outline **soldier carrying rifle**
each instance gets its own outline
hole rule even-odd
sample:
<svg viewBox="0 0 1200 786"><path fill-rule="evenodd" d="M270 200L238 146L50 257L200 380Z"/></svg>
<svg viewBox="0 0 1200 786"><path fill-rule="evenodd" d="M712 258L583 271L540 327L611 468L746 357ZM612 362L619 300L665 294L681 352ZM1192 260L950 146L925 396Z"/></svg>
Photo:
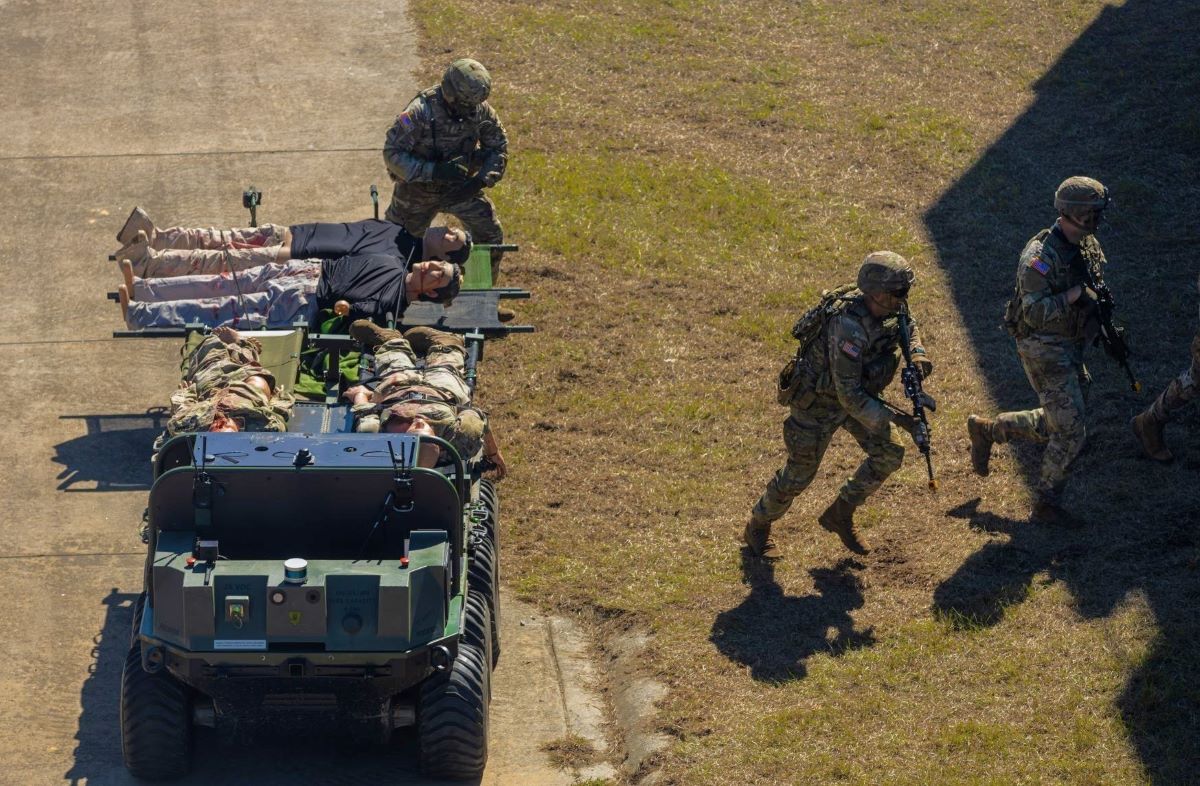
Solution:
<svg viewBox="0 0 1200 786"><path fill-rule="evenodd" d="M867 458L843 484L836 498L817 520L823 528L837 535L848 549L862 555L870 548L855 526L853 513L901 465L905 451L897 427L928 439L922 408L933 408L934 401L920 390L920 378L927 378L933 371L914 323L907 318L907 295L916 275L903 257L888 250L869 254L860 267L856 283L827 292L819 303L799 318L792 333L801 343L796 355L780 375L779 402L791 409L782 429L789 457L785 466L776 473L755 506L742 537L755 556L778 557L778 550L770 538L771 523L786 514L794 498L810 485L833 436L840 427L846 429L866 452ZM900 364L902 336L907 333L915 386L914 415L906 414L880 400L879 395L893 379Z"/></svg>
<svg viewBox="0 0 1200 786"><path fill-rule="evenodd" d="M1139 387L1128 365L1128 352L1121 333L1111 323L1112 300L1104 281L1105 256L1094 234L1110 201L1108 189L1097 180L1076 175L1060 183L1053 202L1059 215L1054 225L1031 238L1020 255L1014 292L1005 312L1004 323L1015 339L1017 352L1031 386L1038 395L1040 406L1033 410L1001 413L992 419L971 415L967 422L973 468L977 474L988 475L991 444L1019 440L1046 443L1030 523L1078 526L1082 523L1061 504L1069 468L1082 449L1086 437L1085 408L1091 378L1082 358L1088 340L1103 341L1106 351L1123 365L1135 390Z"/></svg>

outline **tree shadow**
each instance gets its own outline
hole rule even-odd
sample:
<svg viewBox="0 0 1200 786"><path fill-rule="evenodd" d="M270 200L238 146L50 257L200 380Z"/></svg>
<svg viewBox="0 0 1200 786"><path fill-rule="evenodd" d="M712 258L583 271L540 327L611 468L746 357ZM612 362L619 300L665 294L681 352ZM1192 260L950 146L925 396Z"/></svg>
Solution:
<svg viewBox="0 0 1200 786"><path fill-rule="evenodd" d="M56 490L71 492L92 492L149 490L151 482L150 454L154 440L163 432L169 414L165 408L157 407L140 414L63 415L59 420L84 420L87 426L87 434L55 445L54 461L65 466L57 477L61 481ZM78 487L84 484L95 484L89 487Z"/></svg>
<svg viewBox="0 0 1200 786"><path fill-rule="evenodd" d="M750 667L752 678L760 681L777 682L803 678L806 674L805 659L816 653L840 654L848 650L873 645L876 640L872 629L857 630L849 612L863 605L863 585L853 570L863 565L851 559L844 559L832 568L811 568L815 593L802 596L788 596L775 580L773 560L758 559L747 549L742 550L743 582L750 587L750 594L736 607L717 615L709 638L723 655Z"/></svg>
<svg viewBox="0 0 1200 786"><path fill-rule="evenodd" d="M1110 261L1107 277L1116 295L1119 315L1129 325L1136 373L1152 396L1186 365L1188 341L1196 326L1195 208L1200 199L1200 46L1200 4L1129 0L1121 6L1107 6L1035 85L1036 100L924 216L989 391L1003 409L1026 408L1035 401L999 318L1014 282L1018 253L1030 236L1053 221L1052 193L1057 184L1070 175L1089 174L1108 184L1116 205L1100 237ZM1140 459L1126 422L1151 399L1131 393L1118 368L1098 351L1088 350L1095 381L1088 407L1089 451L1077 461L1067 501L1090 525L1075 533L1047 531L980 513L977 500L950 512L1010 538L985 545L933 593L936 612L976 624L996 624L1007 606L1020 601L1039 573L1066 584L1083 616L1106 617L1133 596L1144 599L1160 627L1148 658L1136 668L1117 704L1149 778L1156 784L1193 782L1200 762L1200 692L1195 688L1200 646L1195 611L1198 587L1194 520L1200 507L1195 461L1186 446L1195 442L1196 406L1167 432L1186 460L1166 469ZM1029 475L1037 473L1036 457L1022 466Z"/></svg>
<svg viewBox="0 0 1200 786"><path fill-rule="evenodd" d="M933 609L937 617L959 629L970 629L999 623L1008 607L1024 600L1037 573L1049 567L1058 567L1085 554L1084 534L1067 530L1032 527L1025 521L1003 517L979 509L981 501L978 497L945 512L948 517L966 520L972 528L1010 536L1006 542L992 541L971 556L954 574L934 590Z"/></svg>

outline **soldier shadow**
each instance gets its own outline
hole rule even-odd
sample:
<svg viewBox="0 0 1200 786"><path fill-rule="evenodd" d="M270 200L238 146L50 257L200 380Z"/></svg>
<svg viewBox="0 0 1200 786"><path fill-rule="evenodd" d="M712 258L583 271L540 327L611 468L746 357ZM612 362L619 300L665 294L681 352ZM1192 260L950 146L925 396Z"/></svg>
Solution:
<svg viewBox="0 0 1200 786"><path fill-rule="evenodd" d="M1195 516L1200 507L1195 461L1185 448L1185 432L1195 435L1196 407L1167 433L1188 460L1164 469L1141 459L1126 423L1186 365L1188 342L1196 326L1195 206L1200 199L1200 75L1200 4L1129 0L1121 6L1106 6L1037 83L1034 103L928 210L924 217L990 394L1004 411L1037 405L999 317L1014 285L1018 253L1030 236L1053 221L1052 193L1059 182L1075 173L1095 176L1110 187L1116 204L1099 236L1110 262L1107 278L1117 299L1118 316L1129 328L1134 367L1149 395L1133 395L1119 368L1099 351L1089 348L1088 361L1095 380L1088 406L1089 447L1074 468L1066 502L1089 523L1077 532L1042 530L980 512L977 499L948 513L1009 537L1007 543L988 542L934 592L934 611L965 624L993 625L1040 580L1064 582L1083 617L1098 618L1143 601L1160 631L1117 700L1124 724L1151 783L1193 782L1200 759L1200 697L1194 687L1200 641L1194 609L1197 595ZM1029 480L1036 476L1041 451L1018 451Z"/></svg>
<svg viewBox="0 0 1200 786"><path fill-rule="evenodd" d="M150 488L152 474L149 460L154 441L164 430L169 414L165 408L151 408L142 414L62 415L59 420L83 420L87 427L87 434L55 445L55 454L52 460L64 467L57 477L60 482L56 490L71 492L96 492L146 490Z"/></svg>
<svg viewBox="0 0 1200 786"><path fill-rule="evenodd" d="M844 559L832 568L815 568L808 571L814 582L814 594L790 597L775 580L773 560L761 560L743 548L742 555L743 582L750 587L750 593L737 607L718 614L713 625L709 639L723 655L750 668L752 678L759 681L781 682L804 678L807 672L805 662L811 655L819 653L838 655L850 650L873 645L876 641L872 628L857 630L850 613L864 604L862 582L853 571L863 566L852 559Z"/></svg>

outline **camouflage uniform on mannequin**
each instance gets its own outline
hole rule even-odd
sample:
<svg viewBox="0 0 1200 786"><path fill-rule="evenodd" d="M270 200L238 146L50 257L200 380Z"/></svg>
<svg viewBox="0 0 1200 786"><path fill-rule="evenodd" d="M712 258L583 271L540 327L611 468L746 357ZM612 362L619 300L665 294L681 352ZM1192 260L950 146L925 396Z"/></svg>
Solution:
<svg viewBox="0 0 1200 786"><path fill-rule="evenodd" d="M373 392L361 386L346 391L344 395L351 401L356 422L355 430L361 432L388 431L391 419L422 422L429 426L428 432L449 442L463 459L470 459L482 448L503 476L503 459L491 433L485 413L470 404L470 390L464 378L466 353L463 341L459 335L426 327L414 327L403 333L378 326L366 319L351 324L350 333L375 359L374 368L379 381ZM424 367L418 367L418 357L424 357Z"/></svg>
<svg viewBox="0 0 1200 786"><path fill-rule="evenodd" d="M457 216L479 244L502 244L504 235L492 201L481 192L495 185L503 177L507 162L507 137L497 115L487 101L491 86L490 76L483 66L472 59L460 59L449 65L440 85L424 90L412 100L388 132L383 152L385 163L395 186L386 218L403 226L410 234L421 234L439 211ZM493 280L497 279L501 252L492 252Z"/></svg>
<svg viewBox="0 0 1200 786"><path fill-rule="evenodd" d="M853 513L902 463L904 449L896 424L911 432L915 425L911 417L888 408L877 396L892 380L900 364L900 329L897 315L916 276L900 255L884 251L871 254L861 263L856 288L847 286L833 292L823 302L819 330L786 371L793 382L781 399L792 410L782 426L789 459L784 467L777 472L754 507L743 538L757 555L774 556L777 550L769 539L771 523L786 514L794 498L810 485L835 432L844 427L866 452L867 458L843 484L836 499L819 517L820 526L838 535L847 549L864 554L870 549L854 528ZM910 347L923 376L933 372L913 323ZM799 339L804 316L793 332Z"/></svg>
<svg viewBox="0 0 1200 786"><path fill-rule="evenodd" d="M1086 285L1089 273L1096 283L1103 282L1104 255L1094 233L1109 202L1108 189L1095 179L1077 176L1066 179L1055 192L1055 206L1060 215L1054 226L1038 233L1026 245L1019 258L1014 294L1005 312L1005 322L1016 341L1017 352L1031 386L1038 395L1040 406L1032 410L1000 413L993 421L973 414L967 419L973 466L978 475L987 475L991 444L1019 440L1046 444L1034 503L1030 517L1031 522L1076 526L1081 523L1060 505L1070 466L1082 449L1086 440L1085 407L1091 379L1083 360L1084 347L1098 329L1095 292Z"/></svg>
<svg viewBox="0 0 1200 786"><path fill-rule="evenodd" d="M171 417L166 428L170 435L220 429L222 422L230 423L242 431L284 431L294 403L291 395L278 389L274 375L259 364L261 346L257 340L244 338L232 330L222 330L208 336L192 351L184 363L184 381L171 397Z"/></svg>
<svg viewBox="0 0 1200 786"><path fill-rule="evenodd" d="M1169 383L1167 387L1148 408L1133 419L1131 425L1147 456L1157 461L1168 462L1174 458L1163 438L1163 430L1174 414L1200 395L1200 329L1192 340L1190 351L1191 358L1189 367Z"/></svg>

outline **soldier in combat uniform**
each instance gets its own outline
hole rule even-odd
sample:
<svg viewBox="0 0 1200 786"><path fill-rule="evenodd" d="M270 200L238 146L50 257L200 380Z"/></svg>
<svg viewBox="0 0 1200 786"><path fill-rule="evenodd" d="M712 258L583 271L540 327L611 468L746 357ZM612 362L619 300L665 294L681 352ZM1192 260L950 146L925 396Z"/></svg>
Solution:
<svg viewBox="0 0 1200 786"><path fill-rule="evenodd" d="M1163 432L1165 426L1179 410L1200 394L1200 329L1192 340L1190 351L1191 358L1189 367L1172 380L1165 389L1148 408L1133 419L1131 424L1134 432L1147 456L1157 461L1164 462L1172 461L1174 457L1164 441Z"/></svg>
<svg viewBox="0 0 1200 786"><path fill-rule="evenodd" d="M484 66L472 59L455 60L446 71L440 84L419 93L398 117L388 133L382 155L395 186L386 218L403 226L410 234L421 235L439 211L458 217L479 244L502 244L503 232L492 201L481 192L493 186L503 177L507 162L507 136L496 113L487 101L491 87L491 78ZM492 261L493 280L497 279L501 254L493 250Z"/></svg>
<svg viewBox="0 0 1200 786"><path fill-rule="evenodd" d="M279 388L273 373L260 365L261 344L255 339L244 337L231 327L220 327L196 346L185 361L184 380L171 397L171 417L166 428L169 435L202 431L284 431L294 403L293 396Z"/></svg>
<svg viewBox="0 0 1200 786"><path fill-rule="evenodd" d="M991 444L1019 440L1046 444L1030 519L1031 523L1078 526L1082 523L1061 505L1070 465L1081 452L1086 438L1085 406L1091 378L1083 361L1084 347L1098 329L1095 292L1087 282L1103 283L1104 254L1094 234L1110 201L1108 189L1096 179L1074 175L1059 185L1053 202L1059 215L1053 227L1038 232L1024 247L1017 266L1015 291L1005 313L1005 323L1016 342L1018 356L1041 405L1033 410L1000 413L993 420L971 414L967 423L973 469L978 475L988 475Z"/></svg>
<svg viewBox="0 0 1200 786"><path fill-rule="evenodd" d="M884 250L867 255L858 272L857 288L845 286L831 296L818 333L797 355L794 377L797 381L789 397L790 414L782 427L789 457L785 466L777 472L754 507L743 537L750 550L760 556L776 557L779 551L770 539L771 523L786 514L794 498L809 486L836 430L846 428L868 455L818 520L821 527L836 534L847 548L859 554L868 554L869 546L854 526L853 513L901 465L905 450L895 425L912 432L916 425L912 417L886 406L878 397L894 377L900 362L900 329L897 314L903 308L915 275L903 256ZM913 324L910 348L923 377L928 377L933 369Z"/></svg>

